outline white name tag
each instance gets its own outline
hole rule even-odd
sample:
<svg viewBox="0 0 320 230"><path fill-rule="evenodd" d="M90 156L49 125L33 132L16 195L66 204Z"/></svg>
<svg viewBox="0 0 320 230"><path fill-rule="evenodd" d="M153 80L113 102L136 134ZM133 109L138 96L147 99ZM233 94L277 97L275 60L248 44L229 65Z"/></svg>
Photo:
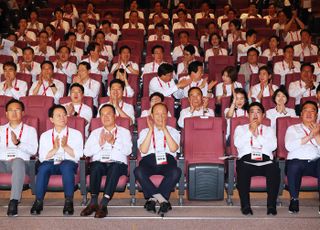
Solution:
<svg viewBox="0 0 320 230"><path fill-rule="evenodd" d="M102 150L100 156L100 161L106 163L104 162L109 162L111 159L111 148L110 150L106 149L108 150Z"/></svg>
<svg viewBox="0 0 320 230"><path fill-rule="evenodd" d="M55 166L56 164L60 164L64 159L65 161L65 156L64 152L59 152L55 154L54 158L54 162Z"/></svg>
<svg viewBox="0 0 320 230"><path fill-rule="evenodd" d="M6 155L6 160L8 161L12 160L16 158L17 154L18 153L16 148L7 148L5 155Z"/></svg>
<svg viewBox="0 0 320 230"><path fill-rule="evenodd" d="M162 150L156 150L155 155L156 160L156 164L159 165L167 164L167 159L166 154L164 150L164 149Z"/></svg>
<svg viewBox="0 0 320 230"><path fill-rule="evenodd" d="M262 148L252 147L251 160L260 161L264 160L263 159L263 153L261 152Z"/></svg>

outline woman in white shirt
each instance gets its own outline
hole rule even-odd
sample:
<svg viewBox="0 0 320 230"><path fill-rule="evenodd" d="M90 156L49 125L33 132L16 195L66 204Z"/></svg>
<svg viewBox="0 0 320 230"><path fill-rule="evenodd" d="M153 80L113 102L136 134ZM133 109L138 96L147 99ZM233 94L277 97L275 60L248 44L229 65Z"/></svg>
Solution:
<svg viewBox="0 0 320 230"><path fill-rule="evenodd" d="M76 36L76 40L79 42L83 42L85 43L85 47L83 48L87 49L87 47L90 41L90 37L86 34L86 23L85 25L84 21L80 20L76 23L76 28L75 32Z"/></svg>
<svg viewBox="0 0 320 230"><path fill-rule="evenodd" d="M222 82L220 82L216 87L216 91L215 89L217 102L219 105L222 97L227 97L232 95L235 88L242 88L242 87L241 83L237 82L237 72L236 67L230 66L226 66L222 72Z"/></svg>
<svg viewBox="0 0 320 230"><path fill-rule="evenodd" d="M209 40L211 47L212 48L207 49L205 53L205 62L208 62L209 57L214 56L224 56L228 55L228 53L226 49L221 47L220 45L221 43L221 37L218 33L214 33L209 36Z"/></svg>
<svg viewBox="0 0 320 230"><path fill-rule="evenodd" d="M246 39L245 34L246 33L241 31L241 22L237 19L232 19L234 20L230 21L229 26L230 33L227 36L228 47L231 52L232 52L233 42L238 41L245 41Z"/></svg>
<svg viewBox="0 0 320 230"><path fill-rule="evenodd" d="M266 112L266 117L270 119L271 123L271 127L275 130L276 130L276 121L278 117L287 117L287 116L291 117L295 117L296 115L296 113L294 109L286 107L286 105L289 99L289 95L287 91L283 85L275 91L272 97L272 101L276 104L276 107L268 110Z"/></svg>
<svg viewBox="0 0 320 230"><path fill-rule="evenodd" d="M278 48L280 41L279 37L275 35L274 35L269 38L269 48L265 49L262 54L261 56L264 56L268 58L268 61L272 61L272 58L275 56L279 56L283 55L283 50Z"/></svg>
<svg viewBox="0 0 320 230"><path fill-rule="evenodd" d="M272 84L272 78L271 71L267 66L264 66L260 67L258 72L259 78L259 83L253 86L251 86L249 93L248 92L249 98L253 98L257 101L261 101L262 97L272 96L274 92L278 87L277 86Z"/></svg>

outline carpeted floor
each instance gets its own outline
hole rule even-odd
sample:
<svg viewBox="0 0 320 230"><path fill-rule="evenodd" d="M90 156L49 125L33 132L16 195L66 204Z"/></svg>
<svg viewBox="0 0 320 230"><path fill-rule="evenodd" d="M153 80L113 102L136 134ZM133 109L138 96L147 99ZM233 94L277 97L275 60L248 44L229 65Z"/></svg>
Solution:
<svg viewBox="0 0 320 230"><path fill-rule="evenodd" d="M278 207L278 216L270 216L266 215L265 199L254 199L252 202L254 216L244 216L240 213L239 200L235 200L233 206L227 206L225 201L200 202L198 201L185 201L184 206L178 206L176 200L172 200L173 209L163 218L155 214L146 212L143 208L144 200L138 199L135 206L130 206L128 199L115 199L111 201L109 208L109 216L103 219L96 219L92 217L83 218L78 216L83 208L80 204L80 200L75 200L75 214L71 217L62 216L63 200L57 199L49 199L45 200L44 210L40 216L32 216L29 214L32 203L31 199L24 199L19 206L19 217L10 218L6 217L7 204L8 200L0 199L0 230L13 229L43 229L47 230L56 229L128 229L136 230L141 229L150 229L154 230L159 229L190 229L194 230L203 229L217 229L221 230L226 229L272 229L291 230L320 229L320 216L318 213L318 201L314 199L304 199L300 201L300 213L293 215L288 213L288 200L282 200L282 206Z"/></svg>

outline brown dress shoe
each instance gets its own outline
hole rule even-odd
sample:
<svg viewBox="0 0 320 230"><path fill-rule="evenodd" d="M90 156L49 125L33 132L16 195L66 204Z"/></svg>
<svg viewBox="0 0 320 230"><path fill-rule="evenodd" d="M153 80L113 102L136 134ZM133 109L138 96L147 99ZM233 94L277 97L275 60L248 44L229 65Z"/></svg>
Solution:
<svg viewBox="0 0 320 230"><path fill-rule="evenodd" d="M105 206L100 205L99 209L97 210L95 214L95 218L102 218L106 217L108 213L107 206L103 205Z"/></svg>
<svg viewBox="0 0 320 230"><path fill-rule="evenodd" d="M88 216L95 212L99 209L98 205L90 204L85 208L85 209L81 211L80 215L83 216Z"/></svg>

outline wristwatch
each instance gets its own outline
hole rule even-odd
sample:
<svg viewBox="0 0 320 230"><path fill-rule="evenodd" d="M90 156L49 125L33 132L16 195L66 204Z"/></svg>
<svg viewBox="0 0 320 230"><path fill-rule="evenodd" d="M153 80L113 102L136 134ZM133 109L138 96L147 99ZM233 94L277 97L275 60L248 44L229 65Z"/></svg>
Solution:
<svg viewBox="0 0 320 230"><path fill-rule="evenodd" d="M54 83L49 86L50 87L53 88L51 87L56 87Z"/></svg>
<svg viewBox="0 0 320 230"><path fill-rule="evenodd" d="M16 144L15 145L17 146L22 142L18 139Z"/></svg>

